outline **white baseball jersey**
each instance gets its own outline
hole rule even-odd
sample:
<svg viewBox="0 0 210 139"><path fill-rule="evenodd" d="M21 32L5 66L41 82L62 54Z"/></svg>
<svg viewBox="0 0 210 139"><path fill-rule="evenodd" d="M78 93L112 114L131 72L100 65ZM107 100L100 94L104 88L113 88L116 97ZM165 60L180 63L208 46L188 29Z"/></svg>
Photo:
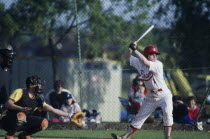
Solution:
<svg viewBox="0 0 210 139"><path fill-rule="evenodd" d="M166 85L164 80L163 71L163 66L161 62L157 60L154 62L150 61L150 66L149 68L145 65L140 62L139 59L133 56L131 56L130 61L131 66L135 67L141 75L142 79L144 80L144 84L145 84L147 90L156 90L161 89L170 92L170 91Z"/></svg>
<svg viewBox="0 0 210 139"><path fill-rule="evenodd" d="M139 59L131 55L130 60L130 65L136 68L141 75L141 76L144 81L145 86L148 94L147 95L145 100L140 109L138 113L135 117L131 124L134 128L140 129L142 126L144 122L157 107L161 107L163 112L163 118L164 126L172 126L173 122L172 112L173 110L172 95L170 91L165 83L163 73L163 64L158 60L154 61L156 62L150 61L150 67L148 67L142 63Z"/></svg>

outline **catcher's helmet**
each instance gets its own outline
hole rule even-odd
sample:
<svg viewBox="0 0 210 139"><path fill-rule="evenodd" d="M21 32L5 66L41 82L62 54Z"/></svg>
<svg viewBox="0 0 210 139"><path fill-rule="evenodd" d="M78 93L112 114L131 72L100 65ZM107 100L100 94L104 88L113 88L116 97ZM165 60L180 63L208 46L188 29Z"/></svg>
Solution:
<svg viewBox="0 0 210 139"><path fill-rule="evenodd" d="M7 71L11 66L13 62L13 60L15 56L15 52L13 50L5 49L0 49L0 55L2 59L2 62L0 63L3 70Z"/></svg>
<svg viewBox="0 0 210 139"><path fill-rule="evenodd" d="M149 54L158 54L159 55L160 54L156 46L147 46L144 50L144 56L147 58Z"/></svg>
<svg viewBox="0 0 210 139"><path fill-rule="evenodd" d="M44 82L46 81L42 80L41 79L39 76L35 75L36 76L31 76L27 77L26 81L26 85L28 89L30 86L31 85L37 85L35 88L35 93L40 95L41 93L42 95L43 91L42 85L46 83ZM38 86L39 83L41 86Z"/></svg>
<svg viewBox="0 0 210 139"><path fill-rule="evenodd" d="M32 76L27 77L26 82L27 89L30 85L31 84L32 85L36 85L41 84L42 86L45 82L46 81L42 80L41 79L39 76L36 75Z"/></svg>

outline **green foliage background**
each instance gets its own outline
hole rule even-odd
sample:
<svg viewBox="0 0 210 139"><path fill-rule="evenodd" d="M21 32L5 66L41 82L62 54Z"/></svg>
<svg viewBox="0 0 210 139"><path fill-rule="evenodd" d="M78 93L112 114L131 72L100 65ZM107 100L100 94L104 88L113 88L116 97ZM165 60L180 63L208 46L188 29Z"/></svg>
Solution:
<svg viewBox="0 0 210 139"><path fill-rule="evenodd" d="M125 72L135 72L123 58L124 53L130 43L138 39L143 32L152 24L155 24L155 29L139 42L139 48L141 52L146 45L157 45L161 53L160 61L163 61L166 71L173 75L172 78L187 78L199 74L208 75L210 65L209 61L210 57L209 53L210 49L210 37L209 33L210 27L210 14L208 10L210 7L210 0L196 0L192 1L174 0L146 0L142 1L138 0L109 0L105 1L99 0L10 0L0 0L0 48L12 46L17 53L17 57L25 57L29 56L42 57L51 57L53 64L53 72L54 80L58 78L56 57L74 58L79 59L79 52L78 45L80 42L81 50L81 59L95 60L100 58L120 61L123 68ZM181 87L183 83L173 83L168 78L171 88ZM191 70L186 70L178 76L177 69L193 69ZM185 92L191 92L191 89L184 89ZM167 71L173 67L174 71ZM80 35L78 36L78 31L79 29ZM183 79L185 83L188 80ZM189 88L188 85L183 88ZM182 93L183 89L179 89Z"/></svg>

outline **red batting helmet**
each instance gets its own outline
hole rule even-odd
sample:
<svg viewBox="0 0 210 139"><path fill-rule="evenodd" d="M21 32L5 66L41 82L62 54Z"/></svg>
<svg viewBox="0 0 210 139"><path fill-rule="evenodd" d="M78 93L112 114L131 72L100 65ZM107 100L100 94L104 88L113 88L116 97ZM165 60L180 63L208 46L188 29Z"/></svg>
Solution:
<svg viewBox="0 0 210 139"><path fill-rule="evenodd" d="M156 46L147 46L144 50L144 56L147 57L148 57L149 54L158 54L159 55L160 54Z"/></svg>

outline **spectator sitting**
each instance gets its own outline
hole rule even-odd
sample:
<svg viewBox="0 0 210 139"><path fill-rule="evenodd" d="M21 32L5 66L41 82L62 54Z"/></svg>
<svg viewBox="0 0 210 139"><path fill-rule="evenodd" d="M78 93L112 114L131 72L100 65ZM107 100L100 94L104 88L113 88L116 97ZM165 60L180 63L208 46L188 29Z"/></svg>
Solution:
<svg viewBox="0 0 210 139"><path fill-rule="evenodd" d="M129 105L128 111L133 114L137 114L142 104L142 103L144 100L146 94L146 90L143 82L141 78L142 77L138 75L133 81L133 83L128 93L129 102L130 106Z"/></svg>
<svg viewBox="0 0 210 139"><path fill-rule="evenodd" d="M54 84L54 89L53 89L47 94L45 98L47 99L45 100L49 102L48 103L52 105L52 107L53 107L57 109L61 109L61 107L65 102L67 93L71 94L68 90L64 89L64 82L61 80L56 80Z"/></svg>
<svg viewBox="0 0 210 139"><path fill-rule="evenodd" d="M56 80L54 84L54 89L53 89L48 93L47 94L45 97L46 102L52 106L52 107L57 109L61 109L61 107L64 103L65 105L66 99L66 95L68 94L72 94L66 89L64 89L64 82L61 80ZM59 120L59 116L58 116L48 113L47 118L47 119L52 121L53 122L62 122Z"/></svg>
<svg viewBox="0 0 210 139"><path fill-rule="evenodd" d="M196 119L200 111L200 106L199 108L196 104L196 98L194 97L189 97L188 113L189 118L194 121L194 124L196 121L197 127L199 130L203 130L201 119L200 115L198 118L199 119Z"/></svg>
<svg viewBox="0 0 210 139"><path fill-rule="evenodd" d="M182 97L177 96L173 96L173 114L174 122L182 124L192 124L195 122L189 118L188 113L187 105L185 104L184 103L181 98Z"/></svg>
<svg viewBox="0 0 210 139"><path fill-rule="evenodd" d="M199 113L200 109L200 107L196 106L196 101L195 97L190 97L189 99L188 114L189 118L193 120L194 121L196 121L196 119ZM198 121L201 121L201 117L200 118L199 116Z"/></svg>
<svg viewBox="0 0 210 139"><path fill-rule="evenodd" d="M78 103L76 103L74 99L73 99L71 94L66 94L65 102L66 103L61 106L61 110L65 112L75 114L73 113L81 112L81 109ZM70 122L70 119L67 117L65 117L61 116L60 118L62 122Z"/></svg>

